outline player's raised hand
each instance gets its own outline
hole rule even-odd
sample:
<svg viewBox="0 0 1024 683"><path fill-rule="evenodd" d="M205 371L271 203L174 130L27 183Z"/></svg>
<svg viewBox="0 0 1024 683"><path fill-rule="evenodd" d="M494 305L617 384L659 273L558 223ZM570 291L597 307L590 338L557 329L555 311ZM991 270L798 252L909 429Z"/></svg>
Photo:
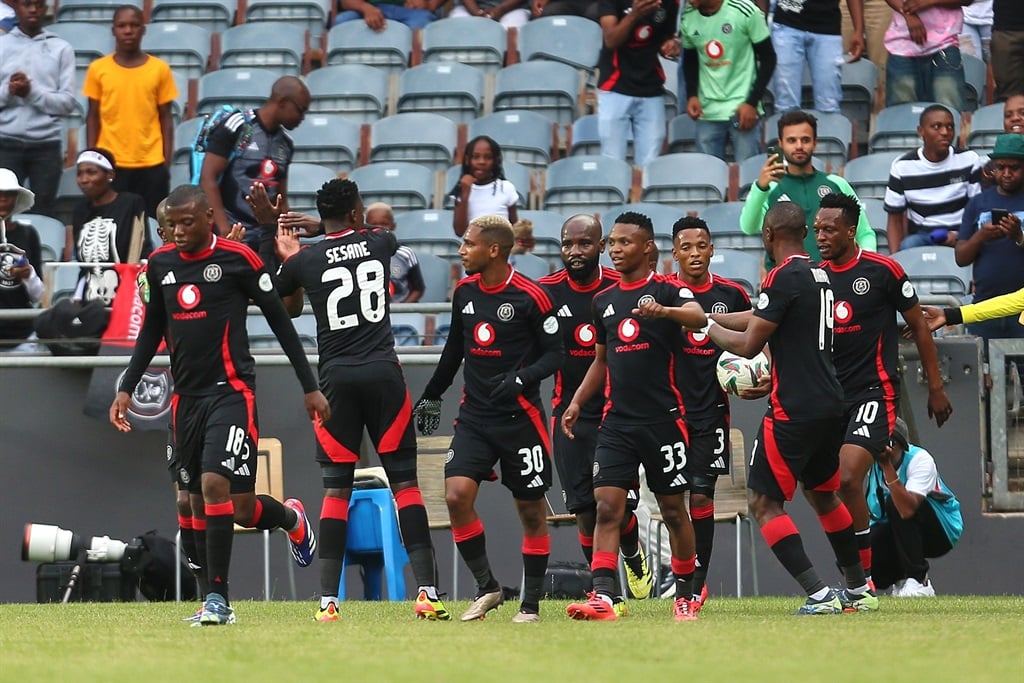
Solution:
<svg viewBox="0 0 1024 683"><path fill-rule="evenodd" d="M279 259L284 261L298 253L301 248L299 237L293 229L279 226L275 239L275 250Z"/></svg>
<svg viewBox="0 0 1024 683"><path fill-rule="evenodd" d="M632 309L632 314L643 318L652 319L665 317L666 313L665 307L653 300L651 301L646 301L636 308Z"/></svg>
<svg viewBox="0 0 1024 683"><path fill-rule="evenodd" d="M304 395L304 401L306 410L311 420L315 422L319 420L320 424L324 424L329 420L331 413L331 409L329 403L323 393L319 389Z"/></svg>
<svg viewBox="0 0 1024 683"><path fill-rule="evenodd" d="M297 236L301 238L308 238L320 235L323 231L320 220L315 216L293 211L288 211L281 214L278 218L277 222L279 228L287 228L297 231Z"/></svg>
<svg viewBox="0 0 1024 683"><path fill-rule="evenodd" d="M130 432L132 428L130 423L127 418L128 409L130 404L130 395L126 392L121 391L117 393L109 411L109 418L112 425L121 432Z"/></svg>
<svg viewBox="0 0 1024 683"><path fill-rule="evenodd" d="M576 403L572 401L563 414L561 422L561 428L564 434L570 439L574 439L573 427L578 419L580 412L580 406Z"/></svg>
<svg viewBox="0 0 1024 683"><path fill-rule="evenodd" d="M242 223L235 223L231 226L231 230L224 236L225 239L242 243L246 230Z"/></svg>
<svg viewBox="0 0 1024 683"><path fill-rule="evenodd" d="M441 399L430 399L422 396L417 402L413 410L413 414L416 418L416 425L419 432L423 435L428 436L434 433L440 425L441 403Z"/></svg>
<svg viewBox="0 0 1024 683"><path fill-rule="evenodd" d="M271 201L265 185L261 182L257 181L250 188L250 192L245 198L250 207L257 222L262 225L270 225L276 223L278 217L282 212L282 208L281 203L282 199L281 195L277 195L274 202Z"/></svg>

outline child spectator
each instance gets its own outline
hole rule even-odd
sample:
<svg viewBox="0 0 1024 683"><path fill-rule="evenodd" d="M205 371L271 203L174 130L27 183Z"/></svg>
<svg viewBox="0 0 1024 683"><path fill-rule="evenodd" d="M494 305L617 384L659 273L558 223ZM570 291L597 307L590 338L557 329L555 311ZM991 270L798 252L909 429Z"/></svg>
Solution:
<svg viewBox="0 0 1024 683"><path fill-rule="evenodd" d="M489 214L502 216L514 224L518 219L517 212L518 192L511 182L504 178L501 148L495 140L486 136L478 136L467 143L463 156L461 179L449 193L455 200L453 227L456 235L461 237L472 220L479 216Z"/></svg>
<svg viewBox="0 0 1024 683"><path fill-rule="evenodd" d="M15 215L28 211L33 206L34 196L31 191L19 185L16 175L10 169L0 168L0 219L4 224L4 239L0 246L0 310L32 308L39 303L44 287L41 277L41 252L39 235L31 225L12 220ZM0 351L11 350L31 350L23 347L22 342L33 334L32 319L0 319Z"/></svg>

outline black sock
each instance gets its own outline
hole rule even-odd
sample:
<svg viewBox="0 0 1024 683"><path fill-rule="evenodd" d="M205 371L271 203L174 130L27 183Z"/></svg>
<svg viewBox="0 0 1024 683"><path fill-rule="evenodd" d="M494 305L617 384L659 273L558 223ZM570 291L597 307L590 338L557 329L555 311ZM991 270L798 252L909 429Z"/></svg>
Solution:
<svg viewBox="0 0 1024 683"><path fill-rule="evenodd" d="M297 521L297 513L284 505L279 501L268 495L261 494L256 496L256 504L253 519L249 525L253 528L264 530L271 530L279 528L289 531L294 527Z"/></svg>
<svg viewBox="0 0 1024 683"><path fill-rule="evenodd" d="M805 552L799 532L789 516L784 514L767 521L761 528L762 535L782 565L801 586L808 595L815 593L828 586L821 580Z"/></svg>
<svg viewBox="0 0 1024 683"><path fill-rule="evenodd" d="M207 561L206 565L209 584L209 592L219 594L224 597L225 601L229 601L228 580L234 531L233 526L233 504L229 502L220 504L206 504L206 539Z"/></svg>
<svg viewBox="0 0 1024 683"><path fill-rule="evenodd" d="M694 535L697 561L693 577L693 595L699 595L705 585L713 549L715 528L714 513L714 508L713 504L697 508L691 508L690 512Z"/></svg>
<svg viewBox="0 0 1024 683"><path fill-rule="evenodd" d="M616 572L605 568L593 569L593 582L594 592L598 594L613 598L618 595L616 587Z"/></svg>
<svg viewBox="0 0 1024 683"><path fill-rule="evenodd" d="M325 497L321 512L319 532L319 561L321 596L333 597L338 595L343 560L347 542L347 521L348 501L341 498Z"/></svg>
<svg viewBox="0 0 1024 683"><path fill-rule="evenodd" d="M840 503L835 509L825 515L819 516L819 520L833 549L836 559L844 574L848 588L859 588L866 584L865 572L861 564L857 538L854 532L852 518L844 504Z"/></svg>
<svg viewBox="0 0 1024 683"><path fill-rule="evenodd" d="M395 492L395 498L398 509L398 520L403 541L417 585L422 586L436 586L437 582L436 563L429 528L429 522L419 487L408 487Z"/></svg>
<svg viewBox="0 0 1024 683"><path fill-rule="evenodd" d="M550 536L546 534L544 536L534 537L524 536L522 546L522 553L524 572L524 591L523 605L536 611L543 596L543 584L550 554Z"/></svg>
<svg viewBox="0 0 1024 683"><path fill-rule="evenodd" d="M486 539L483 525L481 521L479 519L464 527L453 528L453 535L460 554L473 575L480 592L492 592L499 589L499 585L492 573L486 553Z"/></svg>
<svg viewBox="0 0 1024 683"><path fill-rule="evenodd" d="M180 526L179 529L181 536L181 545L194 578L198 585L201 595L205 595L208 589L204 567L199 563L198 558L196 535L193 518L183 518L188 520L188 527ZM205 543L205 532L202 537ZM205 557L205 547L203 554Z"/></svg>

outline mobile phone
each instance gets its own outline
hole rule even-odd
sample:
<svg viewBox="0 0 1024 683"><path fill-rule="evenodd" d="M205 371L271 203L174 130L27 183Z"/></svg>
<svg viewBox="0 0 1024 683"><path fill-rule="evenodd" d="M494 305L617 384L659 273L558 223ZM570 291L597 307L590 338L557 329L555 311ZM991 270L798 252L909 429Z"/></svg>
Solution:
<svg viewBox="0 0 1024 683"><path fill-rule="evenodd" d="M788 168L788 163L782 153L782 150L777 146L772 145L767 148L767 155L769 159L774 155L778 156L776 162L783 164L784 168Z"/></svg>
<svg viewBox="0 0 1024 683"><path fill-rule="evenodd" d="M1008 216L1010 212L1005 209L992 209L991 214L992 216L991 221L993 225L998 225L1002 220L1004 218Z"/></svg>

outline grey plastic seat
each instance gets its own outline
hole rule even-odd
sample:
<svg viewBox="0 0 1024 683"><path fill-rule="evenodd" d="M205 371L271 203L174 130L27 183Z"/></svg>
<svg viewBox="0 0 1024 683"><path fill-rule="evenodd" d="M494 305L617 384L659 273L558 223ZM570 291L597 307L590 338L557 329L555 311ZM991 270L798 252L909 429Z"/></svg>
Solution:
<svg viewBox="0 0 1024 683"><path fill-rule="evenodd" d="M739 222L744 202L725 202L710 205L700 212L700 217L708 224L716 250L721 249L731 249L754 254L760 259L763 255L764 249L760 234L748 235L744 234L740 228Z"/></svg>
<svg viewBox="0 0 1024 683"><path fill-rule="evenodd" d="M655 242L662 253L662 257L669 257L672 246L671 236L674 223L686 214L682 211L669 205L647 202L638 202L609 208L601 214L602 227L605 235L609 233L618 216L626 212L635 212L645 215L650 218L654 227L655 237Z"/></svg>
<svg viewBox="0 0 1024 683"><path fill-rule="evenodd" d="M498 142L501 147L504 161L514 161L532 168L545 168L551 162L551 150L554 139L552 121L544 115L533 111L519 110L509 110L489 114L469 123L468 140L481 135L486 135Z"/></svg>
<svg viewBox="0 0 1024 683"><path fill-rule="evenodd" d="M506 31L499 23L485 17L448 17L429 23L422 32L423 63L441 62L448 63L457 63L473 66L488 74L495 73L504 65L507 40Z"/></svg>
<svg viewBox="0 0 1024 683"><path fill-rule="evenodd" d="M888 215L884 209L884 201L876 198L859 198L862 205L862 211L866 216L869 224L875 233L878 250L881 253L888 254L888 240L887 231Z"/></svg>
<svg viewBox="0 0 1024 683"><path fill-rule="evenodd" d="M908 151L919 148L922 143L917 131L921 113L933 103L918 102L891 106L880 111L875 122L875 130L869 141L869 152ZM959 134L961 121L959 112L952 112L954 120L954 141Z"/></svg>
<svg viewBox="0 0 1024 683"><path fill-rule="evenodd" d="M667 142L668 146L668 153L696 152L696 122L687 114L683 113L670 119L668 126Z"/></svg>
<svg viewBox="0 0 1024 683"><path fill-rule="evenodd" d="M453 62L437 62L422 64L405 70L400 76L397 106L398 113L420 112L443 115L458 124L469 123L480 114L484 93L484 73L475 67Z"/></svg>
<svg viewBox="0 0 1024 683"><path fill-rule="evenodd" d="M602 28L593 21L582 17L570 15L560 15L533 19L518 29L518 45L520 60L524 62L535 60L548 60L560 62L590 72L597 64L603 42Z"/></svg>
<svg viewBox="0 0 1024 683"><path fill-rule="evenodd" d="M329 0L247 0L244 21L248 23L257 22L286 22L298 25L309 31L314 35L319 35L323 33L331 9Z"/></svg>
<svg viewBox="0 0 1024 683"><path fill-rule="evenodd" d="M448 300L452 284L452 264L440 255L416 252L425 287L423 295L419 301L426 303L440 303Z"/></svg>
<svg viewBox="0 0 1024 683"><path fill-rule="evenodd" d="M211 32L222 32L232 25L238 4L237 0L153 0L151 14L151 23L157 23L166 21L187 23L199 26Z"/></svg>
<svg viewBox="0 0 1024 683"><path fill-rule="evenodd" d="M55 14L55 22L86 22L94 24L103 24L107 26L112 24L115 10L126 3L142 9L144 4L139 0L61 0Z"/></svg>
<svg viewBox="0 0 1024 683"><path fill-rule="evenodd" d="M901 264L920 295L951 295L957 297L963 297L969 293L972 276L970 267L962 267L956 264L954 249L944 246L923 246L902 250L894 254L892 258Z"/></svg>
<svg viewBox="0 0 1024 683"><path fill-rule="evenodd" d="M174 133L174 147L172 157L172 166L177 165L182 165L188 168L190 162L192 150L191 145L198 131L201 127L206 118L205 116L199 116L185 121L176 126Z"/></svg>
<svg viewBox="0 0 1024 683"><path fill-rule="evenodd" d="M825 164L830 164L831 172L838 173L848 160L853 131L853 123L841 113L830 113L806 110L817 118L817 143L814 153L815 160L821 164L818 170L825 170ZM778 145L778 121L782 114L775 114L767 119L764 129L765 145L769 146Z"/></svg>
<svg viewBox="0 0 1024 683"><path fill-rule="evenodd" d="M521 220L530 220L533 224L533 233L536 243L533 253L546 258L555 259L560 258L561 250L561 227L569 217L553 211L535 210L518 211L518 215Z"/></svg>
<svg viewBox="0 0 1024 683"><path fill-rule="evenodd" d="M546 174L543 208L567 215L579 213L599 213L607 208L624 203L628 200L632 183L632 167L626 162L608 157L582 155L562 159L551 164Z"/></svg>
<svg viewBox="0 0 1024 683"><path fill-rule="evenodd" d="M237 25L221 33L222 52L220 58L221 69L234 68L257 68L271 70L277 77L287 75L297 76L301 73L303 66L303 58L306 52L306 32L302 26L285 22L259 22ZM268 92L270 83L264 85Z"/></svg>
<svg viewBox="0 0 1024 683"><path fill-rule="evenodd" d="M338 114L356 123L371 123L385 116L388 102L388 74L386 70L375 67L358 64L341 64L313 70L305 78L312 97L310 112L321 114Z"/></svg>
<svg viewBox="0 0 1024 683"><path fill-rule="evenodd" d="M41 258L43 262L62 260L63 249L65 245L66 227L63 223L55 218L39 214L27 213L17 214L17 220L31 224L37 232L40 238Z"/></svg>
<svg viewBox="0 0 1024 683"><path fill-rule="evenodd" d="M76 184L77 168L73 166L62 170L55 199L54 212L59 220L66 225L71 225L74 208L85 198Z"/></svg>
<svg viewBox="0 0 1024 683"><path fill-rule="evenodd" d="M524 109L543 114L563 128L576 118L581 87L579 74L572 66L556 62L535 61L511 65L501 70L497 74L493 106L495 111L515 109Z"/></svg>
<svg viewBox="0 0 1024 683"><path fill-rule="evenodd" d="M402 161L420 164L434 170L445 170L452 164L458 136L456 123L441 115L425 113L404 113L384 118L372 124L370 136L370 162Z"/></svg>
<svg viewBox="0 0 1024 683"><path fill-rule="evenodd" d="M404 162L385 161L366 165L354 169L349 176L359 186L360 194L366 205L379 201L390 205L395 213L429 208L432 204L432 198L434 190L434 175L430 169L419 164Z"/></svg>
<svg viewBox="0 0 1024 683"><path fill-rule="evenodd" d="M112 33L98 28L96 24L83 21L63 21L51 25L45 28L67 41L73 48L75 55L76 84L79 91L84 82L85 76L91 62L114 51L114 39ZM114 13L111 7L110 14L109 21Z"/></svg>
<svg viewBox="0 0 1024 683"><path fill-rule="evenodd" d="M700 212L700 217L707 223L713 234L716 229L738 229L740 217L744 204L741 200L736 202L725 202L710 205Z"/></svg>
<svg viewBox="0 0 1024 683"><path fill-rule="evenodd" d="M842 99L839 110L854 124L858 146L862 151L866 151L869 131L868 127L874 108L874 100L878 82L878 67L863 57L855 62L841 64L841 81Z"/></svg>
<svg viewBox="0 0 1024 683"><path fill-rule="evenodd" d="M360 144L360 125L349 120L338 114L308 114L302 124L289 133L295 145L293 161L321 165L338 172L349 173L358 163Z"/></svg>
<svg viewBox="0 0 1024 683"><path fill-rule="evenodd" d="M752 253L724 248L720 249L716 247L715 252L711 259L709 268L712 273L736 282L745 288L749 296L753 297L758 291L760 286L762 266L762 259Z"/></svg>
<svg viewBox="0 0 1024 683"><path fill-rule="evenodd" d="M149 25L143 40L142 49L168 63L174 72L183 76L187 79L199 78L206 72L211 52L211 33L203 27L183 22L160 22Z"/></svg>
<svg viewBox="0 0 1024 683"><path fill-rule="evenodd" d="M714 156L696 153L680 153L657 157L643 168L641 199L670 205L685 211L702 209L710 204L725 201L729 183L729 168L726 162Z"/></svg>
<svg viewBox="0 0 1024 683"><path fill-rule="evenodd" d="M844 176L861 200L868 198L884 199L885 193L889 178L892 162L904 153L898 152L882 152L859 157L850 161L844 170Z"/></svg>
<svg viewBox="0 0 1024 683"><path fill-rule="evenodd" d="M330 168L314 164L302 163L291 163L288 168L287 195L290 210L306 213L316 212L316 194L325 183L337 177L336 172Z"/></svg>
<svg viewBox="0 0 1024 683"><path fill-rule="evenodd" d="M422 345L426 335L426 316L422 313L390 313L391 330L397 347Z"/></svg>
<svg viewBox="0 0 1024 683"><path fill-rule="evenodd" d="M459 260L458 251L461 245L461 239L455 235L453 228L453 211L426 209L409 211L395 216L398 237L402 244L411 248L419 255L432 255L445 259L447 263Z"/></svg>
<svg viewBox="0 0 1024 683"><path fill-rule="evenodd" d="M597 155L601 153L601 147L598 124L598 114L587 114L575 120L572 125L571 136L570 155ZM633 162L633 139L632 130L627 130L627 150L626 161Z"/></svg>
<svg viewBox="0 0 1024 683"><path fill-rule="evenodd" d="M530 279L536 280L551 273L551 264L545 259L535 254L528 253L510 255L509 261L516 270Z"/></svg>
<svg viewBox="0 0 1024 683"><path fill-rule="evenodd" d="M269 96L271 86L276 79L276 74L272 70L253 68L236 68L234 69L221 69L206 74L199 79L196 111L197 115L208 114L225 104L242 110L258 108L264 104Z"/></svg>
<svg viewBox="0 0 1024 683"><path fill-rule="evenodd" d="M1004 133L1003 111L1004 106L1001 102L980 108L972 114L971 131L967 140L967 146L980 154L990 154L994 147L996 137Z"/></svg>
<svg viewBox="0 0 1024 683"><path fill-rule="evenodd" d="M973 112L985 104L987 97L987 65L980 59L972 55L962 53L962 59L965 82L964 110Z"/></svg>
<svg viewBox="0 0 1024 683"><path fill-rule="evenodd" d="M328 31L326 65L347 64L361 64L378 67L397 74L406 68L412 48L412 32L407 26L396 21L389 21L383 31L375 32L362 21L350 21L335 26Z"/></svg>

